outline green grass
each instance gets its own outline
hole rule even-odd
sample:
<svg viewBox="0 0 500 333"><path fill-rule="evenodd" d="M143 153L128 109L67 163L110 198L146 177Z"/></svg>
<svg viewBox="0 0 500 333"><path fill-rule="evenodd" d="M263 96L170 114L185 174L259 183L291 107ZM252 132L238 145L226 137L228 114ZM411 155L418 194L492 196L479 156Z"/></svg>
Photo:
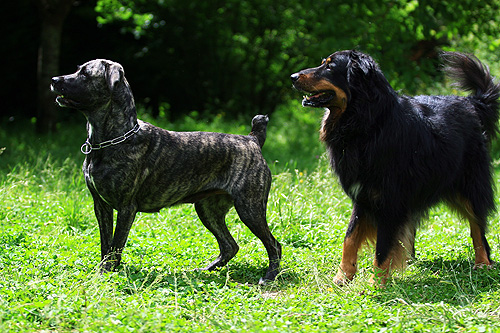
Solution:
<svg viewBox="0 0 500 333"><path fill-rule="evenodd" d="M368 248L360 254L359 273L353 283L343 288L331 284L341 257L342 242L351 206L329 169L323 150L316 137L321 112L311 111L295 115L284 108L272 116L264 152L274 174L268 209L268 221L274 235L283 245L282 271L275 283L262 287L255 284L265 271L267 259L263 246L240 221L233 209L226 218L229 228L240 246L240 252L226 267L216 272L200 272L194 270L205 265L217 255L217 243L198 219L191 205L178 206L153 214L139 214L132 229L120 269L116 272L102 276L98 274L99 238L91 197L86 189L80 169L83 157L78 150L85 138L84 121L61 129L56 135L38 137L15 123L4 126L0 132L0 148L6 147L0 158L0 332L102 332L150 332L154 331L187 332L500 332L500 278L498 269L472 271L473 252L467 225L443 206L432 209L428 222L417 234L417 259L403 272L397 273L384 290L368 285L374 249ZM208 124L192 115L177 124L160 124L165 127L187 130L217 130L235 133L249 132L249 120L232 126L219 117ZM489 237L494 259L500 258L500 231L499 214L492 217Z"/></svg>

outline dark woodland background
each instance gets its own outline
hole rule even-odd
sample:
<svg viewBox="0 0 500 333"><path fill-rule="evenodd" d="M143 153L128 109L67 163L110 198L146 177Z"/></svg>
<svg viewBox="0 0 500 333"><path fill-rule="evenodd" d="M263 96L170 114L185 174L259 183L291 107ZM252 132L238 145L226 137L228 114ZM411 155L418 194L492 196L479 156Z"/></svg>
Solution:
<svg viewBox="0 0 500 333"><path fill-rule="evenodd" d="M303 68L319 64L322 58L337 50L355 48L370 54L377 60L392 84L406 93L426 93L442 81L438 58L441 49L454 49L481 54L482 60L488 63L498 63L500 1L453 1L361 0L357 2L297 0L235 0L213 1L171 0L107 0L93 1L57 0L2 1L0 8L5 18L2 24L0 120L3 124L21 119L31 119L39 132L54 131L57 124L67 122L72 113L58 113L49 89L51 76L73 73L78 65L95 58L107 58L121 63L142 111L154 117L164 117L173 120L194 110L204 114L222 114L228 118L261 113L271 114L275 109L297 95L291 87L288 75Z"/></svg>

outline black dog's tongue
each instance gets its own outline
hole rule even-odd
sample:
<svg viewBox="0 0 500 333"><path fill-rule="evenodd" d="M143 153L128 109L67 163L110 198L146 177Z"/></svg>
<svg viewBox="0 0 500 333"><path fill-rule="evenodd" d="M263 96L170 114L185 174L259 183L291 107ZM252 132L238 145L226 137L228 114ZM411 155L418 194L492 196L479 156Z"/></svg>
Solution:
<svg viewBox="0 0 500 333"><path fill-rule="evenodd" d="M319 107L323 107L327 106L330 101L335 97L335 93L333 92L323 92L310 96L304 96L302 103L303 106Z"/></svg>

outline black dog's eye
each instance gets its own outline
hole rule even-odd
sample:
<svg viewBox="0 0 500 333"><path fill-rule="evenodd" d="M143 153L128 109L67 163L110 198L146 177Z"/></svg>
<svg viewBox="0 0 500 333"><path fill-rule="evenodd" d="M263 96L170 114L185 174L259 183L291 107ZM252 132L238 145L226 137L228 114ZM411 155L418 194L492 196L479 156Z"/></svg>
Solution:
<svg viewBox="0 0 500 333"><path fill-rule="evenodd" d="M334 60L330 57L326 59L323 59L322 61L322 65L325 66L327 71L333 70L336 66L337 65L333 62L331 61Z"/></svg>

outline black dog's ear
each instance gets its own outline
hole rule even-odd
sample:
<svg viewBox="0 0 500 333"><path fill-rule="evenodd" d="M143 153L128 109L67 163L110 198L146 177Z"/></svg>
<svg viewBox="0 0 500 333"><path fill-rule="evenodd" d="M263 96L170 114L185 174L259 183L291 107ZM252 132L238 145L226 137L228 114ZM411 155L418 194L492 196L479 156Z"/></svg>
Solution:
<svg viewBox="0 0 500 333"><path fill-rule="evenodd" d="M349 62L348 67L350 71L356 71L361 72L365 75L368 75L370 72L370 62L366 60L366 55L362 54L362 53L355 50L351 50L349 53Z"/></svg>
<svg viewBox="0 0 500 333"><path fill-rule="evenodd" d="M124 75L123 67L120 64L116 63L107 63L106 79L108 84L109 89L112 93L113 92L116 86L122 79Z"/></svg>
<svg viewBox="0 0 500 333"><path fill-rule="evenodd" d="M381 105L390 105L390 100L393 99L396 94L373 58L361 52L353 50L349 52L349 59L347 75L348 84L353 95L355 94L358 100L363 100L369 103L373 106L376 104ZM380 110L384 108L374 108L374 110Z"/></svg>

